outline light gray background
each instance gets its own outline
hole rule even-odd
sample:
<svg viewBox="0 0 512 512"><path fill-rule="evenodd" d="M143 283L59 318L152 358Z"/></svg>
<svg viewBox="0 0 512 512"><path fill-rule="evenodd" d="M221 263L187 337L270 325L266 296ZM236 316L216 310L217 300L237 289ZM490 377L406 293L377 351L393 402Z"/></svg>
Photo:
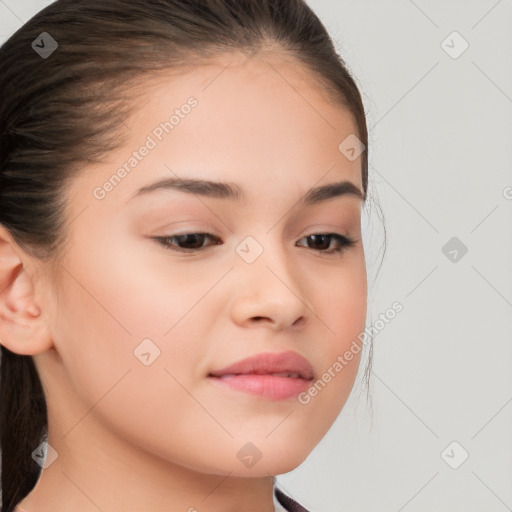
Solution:
<svg viewBox="0 0 512 512"><path fill-rule="evenodd" d="M340 417L318 447L298 469L277 478L284 490L314 512L478 512L512 511L512 66L512 0L386 0L308 0L328 28L340 52L357 78L367 108L370 133L370 188L382 206L389 244L379 273L382 227L375 208L369 215L365 237L369 272L369 326L398 299L405 309L374 337L374 361L371 383L373 414L362 387L362 373ZM52 2L45 0L0 0L0 41L5 39L40 9ZM441 250L453 236L468 248L468 252L452 261ZM449 467L459 465L465 452L470 456L456 469ZM459 56L465 40L470 46Z"/></svg>

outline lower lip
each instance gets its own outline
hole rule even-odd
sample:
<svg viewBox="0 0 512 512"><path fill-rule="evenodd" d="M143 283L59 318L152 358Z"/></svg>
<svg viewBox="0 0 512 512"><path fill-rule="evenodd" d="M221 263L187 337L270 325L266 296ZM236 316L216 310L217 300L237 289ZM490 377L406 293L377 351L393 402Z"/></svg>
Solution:
<svg viewBox="0 0 512 512"><path fill-rule="evenodd" d="M210 380L232 389L274 400L280 400L295 397L306 390L310 385L311 381L300 378L284 377L265 375L247 374L245 375L227 375L220 377L209 377Z"/></svg>

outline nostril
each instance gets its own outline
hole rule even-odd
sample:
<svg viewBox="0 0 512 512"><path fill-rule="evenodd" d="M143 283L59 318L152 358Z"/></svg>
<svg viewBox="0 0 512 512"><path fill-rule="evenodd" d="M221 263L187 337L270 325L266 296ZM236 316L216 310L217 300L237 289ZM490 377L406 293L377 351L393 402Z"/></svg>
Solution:
<svg viewBox="0 0 512 512"><path fill-rule="evenodd" d="M295 326L302 326L305 322L306 320L304 316L302 316L296 320L293 324Z"/></svg>

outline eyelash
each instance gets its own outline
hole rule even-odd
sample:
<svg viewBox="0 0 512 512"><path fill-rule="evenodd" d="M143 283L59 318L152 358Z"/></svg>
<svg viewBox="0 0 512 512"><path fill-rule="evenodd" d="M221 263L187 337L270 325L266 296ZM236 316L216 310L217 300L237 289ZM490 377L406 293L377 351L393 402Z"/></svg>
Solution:
<svg viewBox="0 0 512 512"><path fill-rule="evenodd" d="M153 237L154 240L165 248L173 251L187 253L194 253L203 250L205 246L195 249L185 249L174 246L170 243L168 241L177 239L193 235L198 235L203 236L215 242L213 245L219 245L223 242L219 237L206 233L194 233L185 233L178 235L163 237ZM322 254L330 255L343 252L350 247L356 244L356 241L346 236L335 233L316 233L303 237L308 238L315 236L325 236L336 239L340 245L335 249L316 251Z"/></svg>

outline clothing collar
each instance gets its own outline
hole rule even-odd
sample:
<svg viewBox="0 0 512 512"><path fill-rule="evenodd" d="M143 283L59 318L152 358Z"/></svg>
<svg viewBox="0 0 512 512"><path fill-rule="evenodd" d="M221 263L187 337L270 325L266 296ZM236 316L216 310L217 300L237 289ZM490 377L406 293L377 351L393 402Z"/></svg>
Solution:
<svg viewBox="0 0 512 512"><path fill-rule="evenodd" d="M309 512L309 511L293 499L288 496L275 485L274 486L274 502L275 512Z"/></svg>

